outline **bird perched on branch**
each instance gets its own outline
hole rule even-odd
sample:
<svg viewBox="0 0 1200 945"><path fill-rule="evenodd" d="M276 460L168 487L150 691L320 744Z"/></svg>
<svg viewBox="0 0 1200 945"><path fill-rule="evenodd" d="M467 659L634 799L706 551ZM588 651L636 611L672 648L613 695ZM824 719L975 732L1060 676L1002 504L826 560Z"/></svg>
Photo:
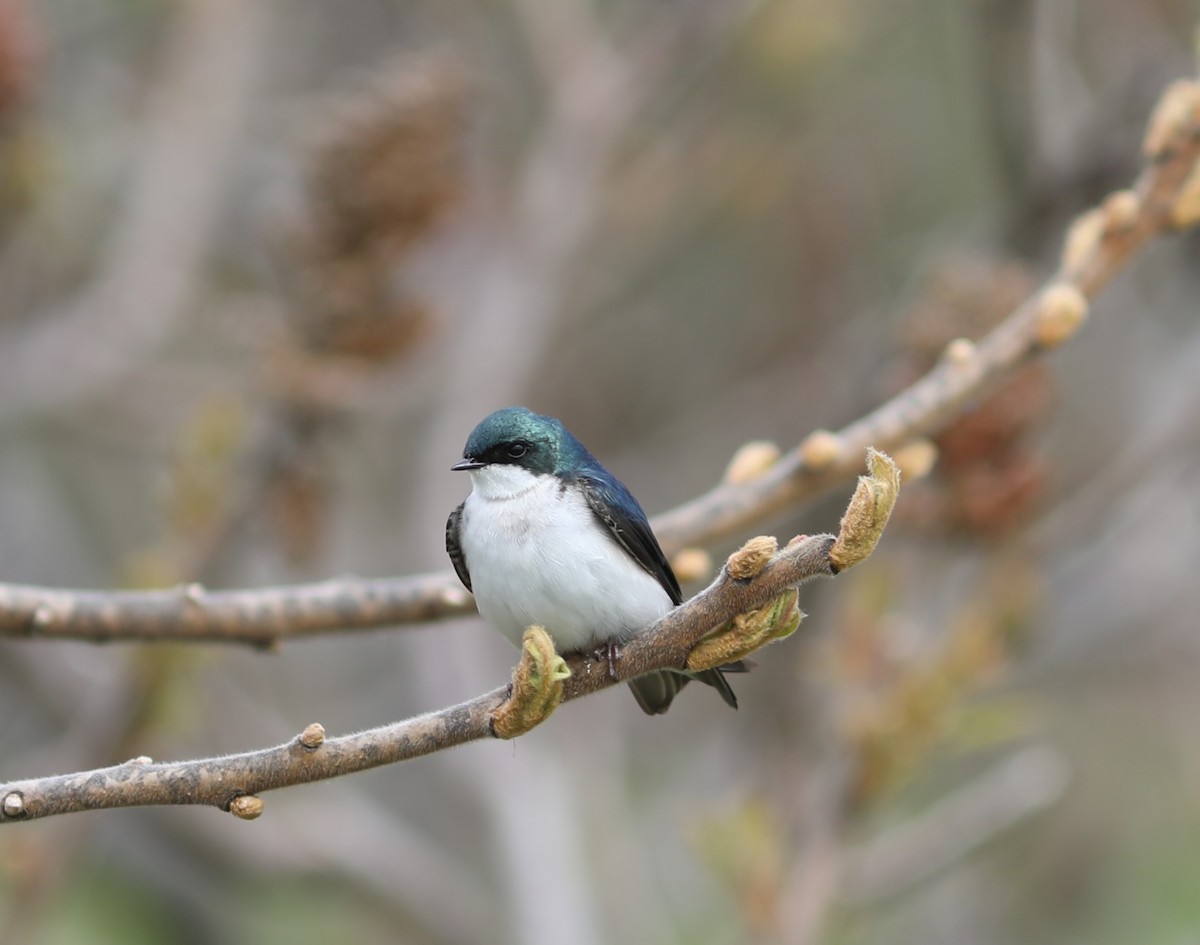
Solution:
<svg viewBox="0 0 1200 945"><path fill-rule="evenodd" d="M461 460L450 468L470 473L473 491L448 517L446 547L461 582L474 593L480 614L518 648L527 626L542 625L561 652L605 649L610 659L618 646L683 601L678 583L636 499L557 419L514 406L491 413L469 435ZM639 677L628 683L642 709L649 714L662 714L689 679L697 679L715 688L728 705L737 708L736 698L721 671L741 671L737 663L701 672L662 670Z"/></svg>

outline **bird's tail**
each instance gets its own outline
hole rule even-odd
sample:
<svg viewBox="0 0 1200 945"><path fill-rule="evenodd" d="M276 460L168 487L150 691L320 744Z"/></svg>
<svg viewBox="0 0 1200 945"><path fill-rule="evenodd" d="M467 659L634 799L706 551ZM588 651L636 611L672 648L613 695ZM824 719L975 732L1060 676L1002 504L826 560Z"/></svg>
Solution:
<svg viewBox="0 0 1200 945"><path fill-rule="evenodd" d="M724 675L728 672L745 672L748 668L742 660L716 668L695 672L679 670L661 670L637 677L628 684L642 710L650 715L665 714L676 694L691 680L695 679L716 689L726 704L735 709L739 706L736 697Z"/></svg>

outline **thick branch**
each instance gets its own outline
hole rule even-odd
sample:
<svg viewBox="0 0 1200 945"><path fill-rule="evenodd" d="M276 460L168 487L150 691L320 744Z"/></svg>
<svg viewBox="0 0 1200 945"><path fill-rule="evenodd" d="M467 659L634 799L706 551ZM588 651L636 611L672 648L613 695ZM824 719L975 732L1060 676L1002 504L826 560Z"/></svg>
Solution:
<svg viewBox="0 0 1200 945"><path fill-rule="evenodd" d="M312 584L229 591L208 591L197 583L164 590L103 592L53 589L19 585L0 585L0 636L82 639L97 642L116 640L238 642L268 647L287 639L343 629L361 629L422 622L474 612L474 600L459 583L447 581L445 575L436 574L395 579L340 578Z"/></svg>
<svg viewBox="0 0 1200 945"><path fill-rule="evenodd" d="M165 804L200 804L218 807L249 819L261 814L262 804L256 795L269 790L326 779L424 755L492 735L488 724L494 711L507 700L507 688L501 688L456 706L355 734L326 740L320 725L311 725L298 737L274 748L194 761L155 763L143 758L108 768L0 785L0 823L86 810ZM731 578L724 569L711 586L651 626L623 647L609 675L608 663L578 655L568 660L573 674L564 683L563 701L578 698L655 669L683 666L690 648L703 636L741 612L759 607L788 589L811 578L836 573L828 558L834 536L824 535L799 539L773 557L754 578Z"/></svg>

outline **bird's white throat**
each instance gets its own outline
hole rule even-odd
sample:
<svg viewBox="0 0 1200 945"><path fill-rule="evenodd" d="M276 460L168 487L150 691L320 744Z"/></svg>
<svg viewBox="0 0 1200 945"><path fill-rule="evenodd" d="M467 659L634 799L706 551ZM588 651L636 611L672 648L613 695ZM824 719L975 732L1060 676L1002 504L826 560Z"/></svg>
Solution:
<svg viewBox="0 0 1200 945"><path fill-rule="evenodd" d="M561 652L585 649L609 639L624 640L672 608L671 598L659 583L611 534L578 488L565 487L554 475L539 475L522 468L501 464L471 471L474 486L463 507L460 538L480 614L518 647L526 626L543 625Z"/></svg>
<svg viewBox="0 0 1200 945"><path fill-rule="evenodd" d="M501 464L494 464L470 471L473 488L481 497L490 501L495 501L515 498L528 492L537 486L542 477L520 466Z"/></svg>

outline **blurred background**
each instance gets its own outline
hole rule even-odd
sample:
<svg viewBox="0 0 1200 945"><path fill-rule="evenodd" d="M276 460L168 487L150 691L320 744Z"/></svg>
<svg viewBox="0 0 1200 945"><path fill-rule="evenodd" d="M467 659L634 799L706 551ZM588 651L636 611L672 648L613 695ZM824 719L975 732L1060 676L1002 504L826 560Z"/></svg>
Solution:
<svg viewBox="0 0 1200 945"><path fill-rule="evenodd" d="M1185 0L732 0L338 0L1 0L0 14L0 578L65 587L146 587L196 580L220 587L446 570L442 523L468 485L448 472L474 422L497 406L519 402L561 417L655 514L708 489L748 438L793 445L816 427L837 429L920 375L950 338L982 334L1053 270L1069 219L1136 174L1141 130L1162 87L1192 70L1196 5ZM901 943L1179 943L1200 941L1200 583L1200 336L1195 235L1158 242L1106 291L1077 340L1012 378L938 439L939 462L927 479L909 482L879 553L854 573L803 590L807 622L736 682L741 711L690 688L665 718L647 719L623 690L574 703L517 743L478 744L350 778L268 794L264 818L248 824L209 809L164 808L82 814L6 829L0 837L0 941L7 943ZM162 761L276 745L315 720L337 734L455 703L504 682L516 654L473 619L293 643L272 654L229 646L139 646L0 641L0 777L13 779L106 765L144 753ZM780 536L835 529L851 485L763 527Z"/></svg>

